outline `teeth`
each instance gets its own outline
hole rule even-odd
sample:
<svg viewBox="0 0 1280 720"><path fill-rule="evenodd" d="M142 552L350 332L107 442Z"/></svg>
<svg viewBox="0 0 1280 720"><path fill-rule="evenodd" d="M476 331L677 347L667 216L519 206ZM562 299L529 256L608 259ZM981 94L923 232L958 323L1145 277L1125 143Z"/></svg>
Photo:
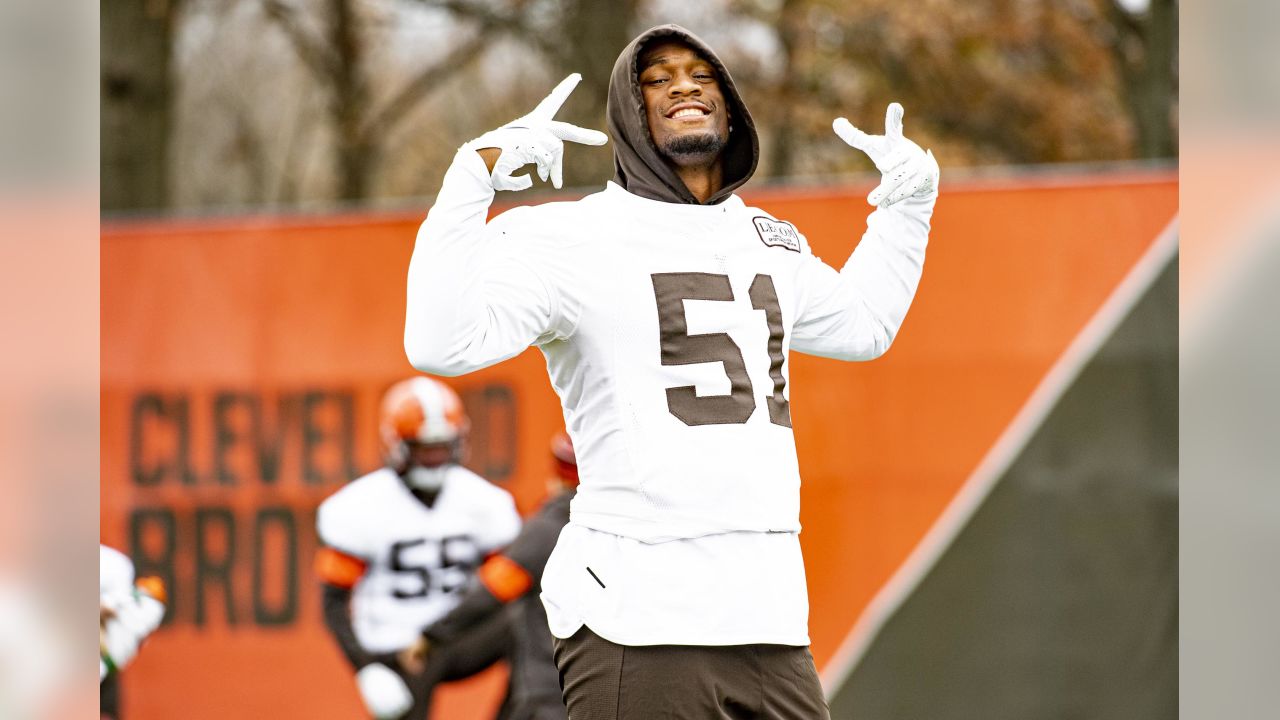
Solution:
<svg viewBox="0 0 1280 720"><path fill-rule="evenodd" d="M671 116L674 119L692 116L701 116L705 114L702 110L695 108L686 108L678 111Z"/></svg>

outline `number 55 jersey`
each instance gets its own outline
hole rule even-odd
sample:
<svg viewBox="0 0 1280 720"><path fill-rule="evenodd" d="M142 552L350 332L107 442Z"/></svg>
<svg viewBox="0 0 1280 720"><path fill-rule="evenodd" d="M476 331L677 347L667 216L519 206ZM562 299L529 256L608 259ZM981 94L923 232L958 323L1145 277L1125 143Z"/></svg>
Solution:
<svg viewBox="0 0 1280 720"><path fill-rule="evenodd" d="M352 621L357 640L368 653L394 652L413 644L421 630L450 611L459 602L459 592L486 556L511 542L519 531L520 520L510 494L461 466L452 465L437 497L429 506L413 494L395 472L386 467L354 480L321 503L316 526L321 540L327 547L351 560L351 567L364 569L354 587L351 602Z"/></svg>

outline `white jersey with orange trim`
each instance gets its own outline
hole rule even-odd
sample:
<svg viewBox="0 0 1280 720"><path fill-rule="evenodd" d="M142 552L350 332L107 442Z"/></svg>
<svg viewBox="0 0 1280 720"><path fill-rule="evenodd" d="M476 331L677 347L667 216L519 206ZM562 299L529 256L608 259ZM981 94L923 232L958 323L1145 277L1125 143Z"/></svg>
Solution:
<svg viewBox="0 0 1280 720"><path fill-rule="evenodd" d="M520 530L520 520L511 494L456 464L450 468L439 495L430 507L416 497L393 470L385 467L351 482L320 504L316 523L320 539L329 547L363 561L366 570L353 589L352 620L357 639L368 653L392 652L410 646L422 629L444 615L457 604L460 590L486 556L508 544Z"/></svg>
<svg viewBox="0 0 1280 720"><path fill-rule="evenodd" d="M405 342L410 361L425 372L455 376L500 362L534 345L542 351L577 454L581 484L565 531L542 584L557 635L586 617L597 634L628 644L668 643L676 635L686 644L807 643L807 611L798 543L800 478L789 409L789 351L848 360L871 360L886 351L904 319L921 276L935 196L912 198L870 214L862 240L839 273L816 257L795 227L731 196L718 205L690 205L647 200L614 184L579 201L516 208L484 221L494 195L484 163L472 150L458 153L417 240L409 272ZM644 572L625 585L644 596L644 602L582 604L583 588L603 589L577 559L595 555L615 563L612 573ZM782 573L791 587L774 602L726 595L742 579L725 576L744 571L758 582L779 572L736 560L734 548L788 564ZM726 611L741 622L777 615L765 631L726 632L699 615ZM699 575L712 595L695 599L668 579ZM673 541L685 548L649 552L644 549ZM571 530L582 543L566 547ZM571 622L556 623L557 607Z"/></svg>

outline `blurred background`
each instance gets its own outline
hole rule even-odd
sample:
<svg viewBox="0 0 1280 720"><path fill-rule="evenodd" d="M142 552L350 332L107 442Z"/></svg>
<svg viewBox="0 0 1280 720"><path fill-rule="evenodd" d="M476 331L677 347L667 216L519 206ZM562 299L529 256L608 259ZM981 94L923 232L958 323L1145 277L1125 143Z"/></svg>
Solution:
<svg viewBox="0 0 1280 720"><path fill-rule="evenodd" d="M670 21L690 27L722 55L762 134L762 162L743 199L795 224L835 267L857 246L876 179L872 164L829 130L836 115L878 133L889 101L906 106L906 135L934 151L944 170L925 280L891 354L864 366L793 356L790 388L802 473L802 539L809 576L813 649L835 718L1166 718L1178 716L1179 135L1178 6L1171 0L1088 0L671 2L666 0L117 0L101 3L101 539L170 585L169 616L123 675L121 718L361 717L351 674L322 625L313 571L315 505L350 479L377 466L376 403L383 389L412 372L401 351L404 278L415 232L458 145L527 112L567 72L585 76L559 118L603 130L607 79L619 50L643 28ZM541 356L532 351L492 369L454 380L475 425L469 466L511 491L525 514L537 507L548 470L545 444L561 422ZM565 162L566 191L500 195L494 208L582 196L613 176L609 151L570 147ZM499 667L439 692L435 719L491 717L506 670Z"/></svg>
<svg viewBox="0 0 1280 720"><path fill-rule="evenodd" d="M609 74L620 49L642 28L677 21L699 33L722 55L752 108L764 145L758 179L802 182L871 168L859 153L848 153L830 131L831 118L842 115L869 129L882 127L884 107L893 100L905 104L910 133L953 168L1176 158L1177 151L1177 18L1174 0L1000 0L945 2L782 0L687 2L672 0L123 0L102 5L102 204L104 212L181 213L396 203L431 195L458 145L523 113L566 73L581 72L584 80L562 115L571 121L601 128ZM613 175L609 153L581 153L566 168L569 186L596 187Z"/></svg>

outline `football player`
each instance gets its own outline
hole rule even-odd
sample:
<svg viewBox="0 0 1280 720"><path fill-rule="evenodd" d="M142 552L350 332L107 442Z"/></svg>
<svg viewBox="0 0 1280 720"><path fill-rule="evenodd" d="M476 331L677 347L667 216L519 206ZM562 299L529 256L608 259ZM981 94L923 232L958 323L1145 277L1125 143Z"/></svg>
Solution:
<svg viewBox="0 0 1280 720"><path fill-rule="evenodd" d="M511 614L513 644L510 656L510 688L508 701L500 720L568 720L552 655L552 641L545 611L538 596L543 571L562 529L569 519L569 507L578 485L577 461L568 433L559 432L551 440L552 477L548 481L548 497L534 515L526 522L517 538L502 552L485 560L457 607L427 628L411 654L420 660L429 656L432 648L448 646L503 611Z"/></svg>
<svg viewBox="0 0 1280 720"><path fill-rule="evenodd" d="M867 199L874 208L857 248L839 272L814 256L805 237L789 222L747 205L735 194L756 169L760 148L751 115L724 64L703 41L677 25L646 30L622 51L612 71L607 108L616 174L604 190L575 201L514 208L485 222L496 191L531 187L526 163L559 188L565 141L603 145L607 136L553 119L580 77L572 74L530 113L459 149L417 238L409 269L405 345L411 363L429 373L457 376L514 357L532 344L541 350L573 440L582 478L570 515L542 577L542 590L569 715L574 718L728 717L820 718L829 716L809 647L807 587L798 535L800 478L789 408L789 350L845 360L870 360L886 352L903 322L921 277L940 171L932 156L903 135L901 105L889 105L884 135L867 135L842 118L832 124L838 138L869 155L883 176Z"/></svg>
<svg viewBox="0 0 1280 720"><path fill-rule="evenodd" d="M118 672L134 659L143 641L158 628L163 619L167 599L164 584L158 577L146 577L135 580L135 567L129 557L114 549L100 544L100 705L102 718L117 718L119 703Z"/></svg>
<svg viewBox="0 0 1280 720"><path fill-rule="evenodd" d="M317 528L322 544L316 567L322 583L325 623L355 671L356 684L367 711L375 718L425 718L437 683L476 674L507 652L510 627L497 621L483 625L432 656L425 667L404 663L396 654L413 646L423 629L455 607L463 588L485 557L509 543L520 529L520 520L510 494L461 466L469 424L458 396L446 385L432 378L416 377L392 385L382 403L379 430L387 466L351 482L319 505Z"/></svg>

